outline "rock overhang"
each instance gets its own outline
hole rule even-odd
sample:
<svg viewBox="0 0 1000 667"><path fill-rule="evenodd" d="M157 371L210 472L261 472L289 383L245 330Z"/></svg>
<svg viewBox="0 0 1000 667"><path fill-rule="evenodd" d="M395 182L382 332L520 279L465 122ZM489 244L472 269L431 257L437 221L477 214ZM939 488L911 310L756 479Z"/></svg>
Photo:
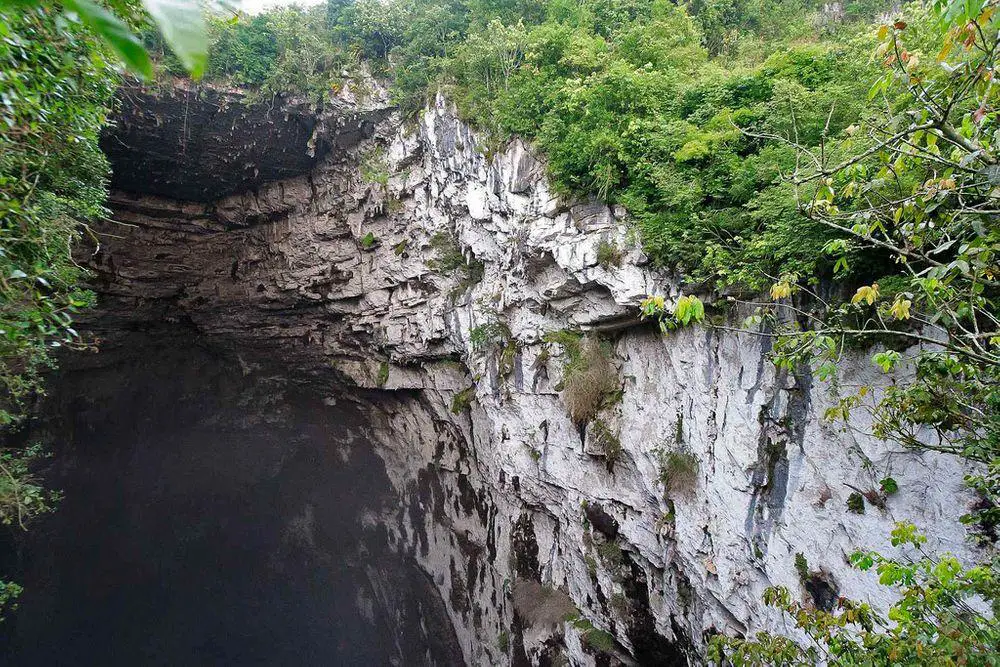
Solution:
<svg viewBox="0 0 1000 667"><path fill-rule="evenodd" d="M335 101L319 112L301 101L277 97L268 102L250 101L243 91L180 81L154 87L130 84L120 88L113 125L102 136L101 145L112 166L111 188L115 191L160 196L192 202L210 202L245 191L254 190L267 183L292 178L309 173L332 152L344 150L371 136L381 110L367 111Z"/></svg>

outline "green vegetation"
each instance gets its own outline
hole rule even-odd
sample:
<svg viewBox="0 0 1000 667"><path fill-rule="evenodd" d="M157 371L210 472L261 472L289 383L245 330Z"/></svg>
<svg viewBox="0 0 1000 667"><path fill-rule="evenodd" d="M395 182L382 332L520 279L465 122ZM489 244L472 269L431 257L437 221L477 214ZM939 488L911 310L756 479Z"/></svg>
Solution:
<svg viewBox="0 0 1000 667"><path fill-rule="evenodd" d="M926 539L912 524L899 523L892 533L891 544L911 549L917 556L903 560L888 559L876 553L860 551L851 556L851 564L860 570L877 572L883 585L891 586L899 596L885 619L868 605L840 598L834 611L822 611L796 601L788 590L782 587L769 588L765 594L765 602L788 613L811 640L806 648L787 638L762 632L746 639L717 636L710 641L709 658L718 664L729 662L738 666L790 665L805 667L823 662L846 665L995 665L1000 638L1000 579L995 568L988 565L964 568L958 560L948 555L937 557L923 552ZM985 602L991 609L985 613L970 601L976 599Z"/></svg>
<svg viewBox="0 0 1000 667"><path fill-rule="evenodd" d="M385 155L383 150L377 149L372 149L362 155L360 167L360 173L363 181L366 183L380 185L383 189L387 186L389 179L389 173Z"/></svg>
<svg viewBox="0 0 1000 667"><path fill-rule="evenodd" d="M39 7L7 14L0 10L0 30L9 36L0 41L0 86L4 101L0 108L0 215L0 425L10 425L22 419L26 404L40 388L40 371L49 365L49 352L55 347L82 344L72 325L72 314L90 303L92 295L77 288L82 272L69 255L70 246L83 232L82 223L108 215L104 206L108 165L96 142L116 80L113 64L90 56L104 52L100 43L78 24L61 22L52 8Z"/></svg>
<svg viewBox="0 0 1000 667"><path fill-rule="evenodd" d="M855 491L850 494L847 499L846 504L848 511L857 514L865 514L865 505L864 498L861 493Z"/></svg>
<svg viewBox="0 0 1000 667"><path fill-rule="evenodd" d="M53 510L60 497L59 493L48 490L41 486L33 471L37 468L40 462L49 457L41 445L35 444L22 450L8 450L0 451L0 524L25 529L32 519Z"/></svg>
<svg viewBox="0 0 1000 667"><path fill-rule="evenodd" d="M601 561L609 572L616 578L618 578L625 563L625 558L621 547L617 541L612 540L602 541L597 543L596 550Z"/></svg>
<svg viewBox="0 0 1000 667"><path fill-rule="evenodd" d="M681 7L666 0L546 0L539 2L500 0L330 0L325 7L281 9L241 21L210 19L209 77L251 89L253 99L286 93L304 95L319 104L346 88L363 97L359 63L363 60L390 83L392 98L407 112L416 112L436 90L445 89L468 120L478 125L496 148L516 133L530 140L546 155L551 177L562 192L594 194L627 207L642 232L644 247L657 264L677 268L689 283L760 289L783 271L818 277L831 274L835 260L822 250L837 235L800 212L795 190L778 177L795 169L797 153L787 140L793 136L804 146L835 156L838 143L863 115L865 95L879 72L867 59L866 21L884 8L877 1L852 3L844 17L832 16L819 2L700 0ZM617 266L621 251L606 242L598 258L603 267ZM177 70L176 62L151 38L148 43L168 69ZM879 255L857 249L853 257L880 263ZM851 270L868 275L867 267L858 261Z"/></svg>
<svg viewBox="0 0 1000 667"><path fill-rule="evenodd" d="M472 345L472 350L487 350L491 348L501 348L506 347L508 343L514 339L509 327L494 316L486 324L482 324L469 330L469 341Z"/></svg>
<svg viewBox="0 0 1000 667"><path fill-rule="evenodd" d="M469 387L454 394L450 409L453 414L461 414L470 410L472 403L476 396L474 387Z"/></svg>
<svg viewBox="0 0 1000 667"><path fill-rule="evenodd" d="M26 417L32 400L43 392L42 373L53 367L52 351L57 348L82 348L87 346L73 327L73 315L93 301L93 295L79 287L84 273L71 256L72 247L88 229L86 223L104 218L108 165L97 144L113 93L120 80L119 60L139 76L150 77L153 63L132 29L150 19L190 73L197 77L204 68L207 51L200 6L188 0L145 0L146 16L132 0L111 2L113 12L88 0L22 0L18 2L0 2L0 437L5 445ZM0 450L0 520L7 526L25 530L34 518L52 510L60 495L42 487L38 472L45 456L39 444ZM21 586L0 580L0 612L14 608Z"/></svg>
<svg viewBox="0 0 1000 667"><path fill-rule="evenodd" d="M436 256L427 262L429 267L445 275L459 275L460 280L452 292L452 297L456 297L482 280L484 269L483 263L470 254L468 259L454 236L446 232L437 232L430 239L431 247L434 251Z"/></svg>
<svg viewBox="0 0 1000 667"><path fill-rule="evenodd" d="M775 185L794 195L796 214L809 222L793 226L802 232L802 247L809 247L815 231L828 239L814 250L827 257L833 292L816 290L815 275L785 264L771 275L769 299L758 299L743 330L773 340L773 358L780 373L813 373L820 381L833 382L844 354L880 343L871 363L895 379L883 393L870 384L838 388L842 399L823 416L831 423L847 425L858 410L871 414L874 436L910 449L956 455L980 465L965 481L979 499L962 520L981 544L995 543L1000 509L1000 294L996 259L1000 241L996 220L996 187L997 151L996 93L993 80L998 44L997 2L942 2L908 5L899 17L856 44L872 55L873 76L864 76L868 90L855 120L833 133L836 121L825 122L818 149L803 133L799 121L787 133L747 131L741 134L789 149L796 162ZM811 664L815 657L839 664L990 664L998 649L997 621L966 605L966 597L977 596L997 610L996 590L983 593L982 582L995 586L1000 563L988 548L982 564L965 573L948 555L923 554L915 569L872 555L884 570L880 583L900 587L903 599L886 620L871 617L863 606L844 600L835 614L808 613L781 592L770 591L769 601L791 613L816 644L806 650L787 639L760 634L753 642L718 640L736 664ZM672 304L653 296L643 304L643 315L658 320L665 331L704 319L691 311L691 301ZM881 510L899 485L885 477L877 488L855 489L846 502L849 512L864 513L866 501ZM913 374L897 373L907 349L916 346ZM896 536L893 543L918 546L912 538Z"/></svg>
<svg viewBox="0 0 1000 667"><path fill-rule="evenodd" d="M512 602L518 615L529 624L544 626L556 625L579 613L570 596L563 591L550 585L545 585L528 579L518 579L514 584L512 592Z"/></svg>
<svg viewBox="0 0 1000 667"><path fill-rule="evenodd" d="M564 401L574 422L578 424L586 424L595 418L599 410L620 398L620 384L617 371L611 361L610 345L596 338L586 337L572 331L558 331L545 335L544 341L561 345L563 361L563 379L559 387Z"/></svg>
<svg viewBox="0 0 1000 667"><path fill-rule="evenodd" d="M514 338L508 326L500 320L497 316L493 316L489 321L470 330L470 343L474 351L497 355L497 371L500 378L508 377L514 371L514 363L518 348L517 342Z"/></svg>
<svg viewBox="0 0 1000 667"><path fill-rule="evenodd" d="M88 0L24 0L0 5L0 423L9 430L22 419L54 347L84 346L71 324L74 312L90 303L69 247L104 210L107 166L96 145L117 75L115 57L146 78L157 60L164 69L248 87L250 100L295 93L321 106L335 93L368 94L357 66L363 61L390 83L393 97L405 112L414 112L442 87L497 148L517 133L544 153L550 175L559 192L593 195L628 208L653 264L674 269L687 293L674 300L650 296L642 310L666 331L706 321L704 296L714 291L755 310L743 330L770 339L778 371L833 381L845 352L880 345L871 362L883 373L896 374L909 347L920 346L912 375L900 374L886 391L836 385L843 398L824 417L842 425L858 410L870 411L876 436L914 450L953 454L981 465L965 480L979 500L963 520L988 542L1000 523L1000 235L996 222L999 121L993 77L998 46L996 0L935 0L907 6L886 26L869 25L885 4L862 0L843 5L843 16L805 0L697 0L679 5L665 0L330 0L325 7L280 9L251 19L204 18L189 0L146 0L142 3L159 32L135 38L145 16L130 0L96 4ZM919 551L920 558L902 563L871 553L855 557L855 566L873 569L902 596L886 621L863 605L842 599L833 613L806 609L776 588L766 601L788 611L815 644L805 647L771 635L713 641L714 652L740 664L987 664L998 651L997 613L987 618L965 601L974 595L998 611L996 561L965 569L949 557L923 554L920 534L901 524L892 542ZM563 346L563 395L573 421L587 424L615 397L618 385L608 349L598 341L561 331L546 338ZM22 525L55 501L35 482L36 455L12 451L1 457L8 478L0 489L5 521ZM483 266L446 233L432 237L437 272L459 275L462 291L482 277ZM668 492L694 487L698 461L675 451L664 457L662 481ZM898 486L888 477L875 489L855 490L847 503L852 512L881 507ZM387 185L385 166L373 154L362 167L367 182ZM620 263L620 250L608 243L598 248L598 262L607 268ZM512 368L516 346L498 346L500 369ZM20 588L0 583L0 606L9 604ZM745 296L770 292L748 305Z"/></svg>
<svg viewBox="0 0 1000 667"><path fill-rule="evenodd" d="M879 483L881 492L884 496L888 496L898 492L898 483L893 477L884 477Z"/></svg>
<svg viewBox="0 0 1000 667"><path fill-rule="evenodd" d="M623 253L615 242L602 239L598 245L597 254L597 260L599 265L605 269L616 268L620 267L623 257Z"/></svg>
<svg viewBox="0 0 1000 667"><path fill-rule="evenodd" d="M591 427L594 440L601 448L605 458L605 464L608 472L613 472L615 464L619 458L622 452L622 446L619 436L608 427L602 419L595 419L592 423Z"/></svg>
<svg viewBox="0 0 1000 667"><path fill-rule="evenodd" d="M613 635L609 632L598 629L588 620L577 614L569 620L570 624L580 633L582 641L585 645L593 650L604 653L611 653L615 651L617 647L616 641Z"/></svg>
<svg viewBox="0 0 1000 667"><path fill-rule="evenodd" d="M796 553L794 559L795 568L800 580L803 584L809 580L811 574L807 560L802 553Z"/></svg>
<svg viewBox="0 0 1000 667"><path fill-rule="evenodd" d="M359 242L363 250L371 250L378 244L378 240L373 232L369 231L361 238Z"/></svg>
<svg viewBox="0 0 1000 667"><path fill-rule="evenodd" d="M691 491L697 483L698 460L692 453L684 451L661 452L660 461L660 481L663 485L666 494L683 493Z"/></svg>
<svg viewBox="0 0 1000 667"><path fill-rule="evenodd" d="M384 387L389 378L390 368L389 363L385 361L382 361L379 366L376 378L376 386L380 388Z"/></svg>

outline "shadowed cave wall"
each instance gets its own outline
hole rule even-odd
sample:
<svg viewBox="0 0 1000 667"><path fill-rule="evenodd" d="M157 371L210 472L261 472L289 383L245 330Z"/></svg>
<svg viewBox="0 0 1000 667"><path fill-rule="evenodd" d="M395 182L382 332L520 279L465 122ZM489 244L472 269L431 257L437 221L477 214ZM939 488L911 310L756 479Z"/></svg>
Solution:
<svg viewBox="0 0 1000 667"><path fill-rule="evenodd" d="M112 360L93 358L91 367L64 370L55 384L46 430L61 445L52 482L66 494L59 511L34 529L21 554L25 594L6 648L13 665L217 665L456 664L463 660L441 600L430 579L393 543L383 524L396 514L395 499L382 463L362 436L357 412L351 404L327 405L308 393L289 388L280 376L244 375L235 359L217 355L190 336L165 340L136 335L125 353Z"/></svg>

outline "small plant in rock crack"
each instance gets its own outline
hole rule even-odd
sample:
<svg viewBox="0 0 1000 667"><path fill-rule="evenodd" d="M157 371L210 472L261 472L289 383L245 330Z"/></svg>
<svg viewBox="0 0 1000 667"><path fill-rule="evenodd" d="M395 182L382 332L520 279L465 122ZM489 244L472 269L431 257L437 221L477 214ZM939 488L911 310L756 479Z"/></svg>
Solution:
<svg viewBox="0 0 1000 667"><path fill-rule="evenodd" d="M880 489L873 488L861 489L849 484L844 484L862 496L871 505L881 510L886 509L887 497L885 492Z"/></svg>
<svg viewBox="0 0 1000 667"><path fill-rule="evenodd" d="M389 196L386 200L386 208L389 213L397 214L403 211L405 207L404 199L394 196Z"/></svg>
<svg viewBox="0 0 1000 667"><path fill-rule="evenodd" d="M895 494L898 490L898 482L893 478L888 476L879 481L880 490L885 497Z"/></svg>
<svg viewBox="0 0 1000 667"><path fill-rule="evenodd" d="M676 509L674 500L666 500L667 508L656 521L656 530L657 534L669 537L673 535L676 527Z"/></svg>
<svg viewBox="0 0 1000 667"><path fill-rule="evenodd" d="M672 451L668 452L661 452L660 459L660 481L663 485L666 494L690 492L696 486L698 470L698 460L692 453L684 451Z"/></svg>
<svg viewBox="0 0 1000 667"><path fill-rule="evenodd" d="M511 331L507 325L497 319L491 319L485 323L472 328L469 333L469 337L470 343L474 351L483 351L495 348L501 348L509 341L513 338Z"/></svg>
<svg viewBox="0 0 1000 667"><path fill-rule="evenodd" d="M436 254L435 258L428 261L429 266L439 272L446 274L466 266L466 258L459 245L457 239L447 232L440 231L434 234L430 240L430 245Z"/></svg>
<svg viewBox="0 0 1000 667"><path fill-rule="evenodd" d="M865 507L864 498L861 493L855 491L850 494L847 499L846 504L848 511L857 514L865 514Z"/></svg>
<svg viewBox="0 0 1000 667"><path fill-rule="evenodd" d="M489 321L470 330L470 343L474 351L489 353L498 353L498 375L502 378L509 376L513 372L518 346L508 326L497 318L493 316Z"/></svg>
<svg viewBox="0 0 1000 667"><path fill-rule="evenodd" d="M441 231L434 234L430 240L430 245L435 252L436 257L428 261L427 265L432 269L443 275L459 274L460 280L450 294L454 297L464 292L470 287L478 283L482 280L486 268L483 263L470 254L468 259L462 250L456 237L449 233Z"/></svg>
<svg viewBox="0 0 1000 667"><path fill-rule="evenodd" d="M384 361L380 365L378 371L376 379L376 385L380 388L384 387L388 379L390 370L389 363Z"/></svg>
<svg viewBox="0 0 1000 667"><path fill-rule="evenodd" d="M627 598L620 592L612 595L609 604L612 610L621 618L627 618L629 614L629 603Z"/></svg>
<svg viewBox="0 0 1000 667"><path fill-rule="evenodd" d="M588 620L577 613L575 616L569 619L570 624L578 631L585 646L595 651L602 653L610 653L616 650L616 642L613 635L597 628Z"/></svg>
<svg viewBox="0 0 1000 667"><path fill-rule="evenodd" d="M807 560L801 552L795 553L794 564L800 580L803 584L810 579L810 572Z"/></svg>
<svg viewBox="0 0 1000 667"><path fill-rule="evenodd" d="M609 571L615 575L619 574L625 562L624 553L617 541L612 540L596 543L596 550L601 561Z"/></svg>
<svg viewBox="0 0 1000 667"><path fill-rule="evenodd" d="M605 465L608 472L613 473L615 465L622 453L622 445L619 437L615 432L611 430L603 420L599 419L595 419L592 423L591 429L592 429L594 441L600 446L603 452L605 460Z"/></svg>
<svg viewBox="0 0 1000 667"><path fill-rule="evenodd" d="M623 259L623 252L615 242L602 239L599 244L597 250L597 260L599 265L607 270L613 267L620 267Z"/></svg>
<svg viewBox="0 0 1000 667"><path fill-rule="evenodd" d="M378 244L378 240L373 232L369 231L360 239L359 243L363 250L371 250Z"/></svg>
<svg viewBox="0 0 1000 667"><path fill-rule="evenodd" d="M454 394L451 405L451 412L454 414L460 414L470 410L472 402L475 398L475 387L469 387Z"/></svg>
<svg viewBox="0 0 1000 667"><path fill-rule="evenodd" d="M379 147L372 147L364 152L361 157L360 174L364 182L370 184L376 184L385 188L388 184L390 175L387 161L385 151Z"/></svg>

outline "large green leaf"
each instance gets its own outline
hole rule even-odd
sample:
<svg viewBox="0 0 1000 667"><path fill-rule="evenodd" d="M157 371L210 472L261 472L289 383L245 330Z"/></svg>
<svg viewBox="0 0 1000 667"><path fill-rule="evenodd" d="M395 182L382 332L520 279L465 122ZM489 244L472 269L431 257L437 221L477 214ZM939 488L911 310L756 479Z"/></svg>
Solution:
<svg viewBox="0 0 1000 667"><path fill-rule="evenodd" d="M147 79L153 77L153 64L146 50L140 41L120 19L90 0L63 0L64 7L78 15L82 22L108 43L132 71Z"/></svg>
<svg viewBox="0 0 1000 667"><path fill-rule="evenodd" d="M200 78L204 72L208 62L208 37L201 4L198 0L143 0L143 5L156 23L166 42L193 78Z"/></svg>

